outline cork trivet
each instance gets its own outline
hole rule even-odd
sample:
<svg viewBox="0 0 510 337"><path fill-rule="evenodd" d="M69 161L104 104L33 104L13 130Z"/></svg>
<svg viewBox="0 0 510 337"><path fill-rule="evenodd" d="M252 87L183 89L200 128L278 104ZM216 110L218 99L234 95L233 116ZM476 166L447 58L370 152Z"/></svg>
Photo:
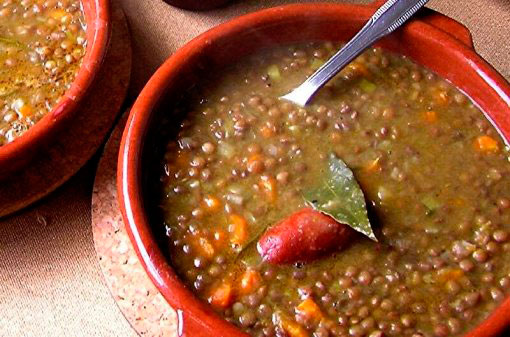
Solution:
<svg viewBox="0 0 510 337"><path fill-rule="evenodd" d="M139 261L127 234L117 202L116 175L118 150L121 137L127 117L127 112L113 132L107 143L98 167L93 189L92 204L92 225L94 242L100 265L107 284L115 300L123 314L139 335L146 336L177 336L177 319L176 314L150 280Z"/></svg>
<svg viewBox="0 0 510 337"><path fill-rule="evenodd" d="M80 110L76 112L72 122L61 131L52 144L38 155L27 167L4 180L0 185L0 217L17 211L29 205L47 195L61 185L77 172L92 156L103 142L105 137L111 129L116 119L127 92L131 71L131 44L126 19L118 1L112 1L112 34L109 48L105 57L104 63L91 89L81 104Z"/></svg>

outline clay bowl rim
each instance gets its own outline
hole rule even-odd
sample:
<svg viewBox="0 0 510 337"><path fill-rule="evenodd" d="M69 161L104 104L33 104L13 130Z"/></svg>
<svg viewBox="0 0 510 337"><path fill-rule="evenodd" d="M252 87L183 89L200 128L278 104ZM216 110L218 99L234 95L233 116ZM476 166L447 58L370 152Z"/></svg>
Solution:
<svg viewBox="0 0 510 337"><path fill-rule="evenodd" d="M186 59L195 54L205 46L218 40L241 33L250 27L269 23L296 15L308 15L312 12L316 15L322 14L323 18L340 8L362 11L367 19L374 10L368 6L344 4L319 4L315 3L286 5L262 10L233 19L202 34L181 48L163 63L148 82L132 107L121 141L117 169L117 188L119 204L128 234L142 265L153 282L168 302L177 312L179 320L179 334L193 329L196 335L201 335L200 331L220 331L222 336L248 336L213 312L209 306L199 300L178 278L162 253L153 235L143 204L143 198L141 158L146 134L155 106L167 88L167 84L186 66ZM476 82L482 81L495 91L502 102L510 102L510 86L502 76L475 52L471 45L469 32L467 41L462 35L455 37L427 22L415 21L412 29L420 29L433 38L450 47L473 65L480 75ZM510 308L510 297L507 297L487 318L466 335L471 337L494 336L510 324L510 316L505 314ZM443 16L451 24L466 28L455 21ZM508 130L504 139L508 140Z"/></svg>
<svg viewBox="0 0 510 337"><path fill-rule="evenodd" d="M0 147L0 171L9 173L13 170L8 167L13 164L17 168L22 165L17 162L27 163L31 158L33 151L43 144L58 131L58 130L76 110L99 71L108 47L111 30L111 23L110 0L81 0L86 23L87 48L81 65L75 78L70 87L47 114L15 140Z"/></svg>

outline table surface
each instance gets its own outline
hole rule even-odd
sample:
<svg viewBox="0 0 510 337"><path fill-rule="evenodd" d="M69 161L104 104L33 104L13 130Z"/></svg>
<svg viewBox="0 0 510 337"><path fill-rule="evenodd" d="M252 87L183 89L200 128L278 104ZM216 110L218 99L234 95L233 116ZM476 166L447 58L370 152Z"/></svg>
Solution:
<svg viewBox="0 0 510 337"><path fill-rule="evenodd" d="M25 210L0 221L0 336L132 336L136 335L117 307L106 286L99 268L93 244L90 215L92 187L96 166L100 153L98 153L75 177L48 197ZM120 0L129 21L133 42L134 55L131 86L128 100L132 101L156 68L175 50L200 33L217 24L234 17L260 8L300 1L266 0L241 0L224 9L200 13L189 12L170 7L160 0ZM510 0L467 0L461 1L431 0L428 6L456 19L466 25L472 32L476 50L509 80L510 76ZM348 1L367 3L366 1Z"/></svg>

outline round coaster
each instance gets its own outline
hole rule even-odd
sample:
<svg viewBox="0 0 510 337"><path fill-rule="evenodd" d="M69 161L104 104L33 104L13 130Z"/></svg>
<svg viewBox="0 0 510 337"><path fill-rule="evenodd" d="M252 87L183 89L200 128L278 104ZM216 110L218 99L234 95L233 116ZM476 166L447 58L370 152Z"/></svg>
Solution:
<svg viewBox="0 0 510 337"><path fill-rule="evenodd" d="M23 170L12 174L0 184L0 217L17 211L29 205L47 195L65 182L73 175L88 161L101 145L116 119L127 92L131 70L131 46L127 22L121 7L119 1L112 1L112 34L109 48L105 57L104 63L92 88L84 99L71 124L56 137L54 142L42 152Z"/></svg>
<svg viewBox="0 0 510 337"><path fill-rule="evenodd" d="M92 225L94 242L100 265L107 284L119 308L137 333L143 336L177 336L177 317L175 312L170 306L152 283L139 261L128 237L117 202L116 177L118 150L122 134L128 113L126 113L116 127L107 143L98 167L93 188L92 205Z"/></svg>

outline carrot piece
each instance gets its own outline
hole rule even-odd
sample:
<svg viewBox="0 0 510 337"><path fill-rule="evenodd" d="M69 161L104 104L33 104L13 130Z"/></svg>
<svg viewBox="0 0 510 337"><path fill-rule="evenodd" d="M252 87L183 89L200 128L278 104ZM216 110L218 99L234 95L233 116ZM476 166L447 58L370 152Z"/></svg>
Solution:
<svg viewBox="0 0 510 337"><path fill-rule="evenodd" d="M459 197L460 198L455 198L452 200L452 204L458 207L461 207L465 205L465 201L464 199Z"/></svg>
<svg viewBox="0 0 510 337"><path fill-rule="evenodd" d="M489 136L484 135L476 138L474 145L476 150L480 151L481 152L496 152L499 150L499 146L498 141L493 138Z"/></svg>
<svg viewBox="0 0 510 337"><path fill-rule="evenodd" d="M246 240L248 236L248 228L246 220L242 216L235 214L231 214L229 221L229 231L231 235L230 239L232 243L242 245Z"/></svg>
<svg viewBox="0 0 510 337"><path fill-rule="evenodd" d="M364 168L365 171L369 173L378 172L382 169L381 168L380 161L381 157L378 157L374 160L369 162Z"/></svg>
<svg viewBox="0 0 510 337"><path fill-rule="evenodd" d="M269 176L261 176L259 183L259 186L270 202L275 202L277 198L277 186L276 181L273 177Z"/></svg>
<svg viewBox="0 0 510 337"><path fill-rule="evenodd" d="M61 9L56 9L50 12L50 17L51 17L56 20L60 21L65 15L67 15L66 11L65 11Z"/></svg>
<svg viewBox="0 0 510 337"><path fill-rule="evenodd" d="M280 326L289 336L290 337L309 337L309 335L305 329L302 326L295 322L289 319L281 317L280 320Z"/></svg>
<svg viewBox="0 0 510 337"><path fill-rule="evenodd" d="M431 110L424 112L424 120L429 123L433 123L437 122L438 119L436 111Z"/></svg>
<svg viewBox="0 0 510 337"><path fill-rule="evenodd" d="M223 247L224 243L225 243L226 235L224 231L220 229L216 229L213 235L214 239L213 244L216 248L220 248Z"/></svg>
<svg viewBox="0 0 510 337"><path fill-rule="evenodd" d="M365 64L357 62L353 62L347 66L348 69L352 71L356 74L364 75L365 76L369 75L369 73L368 69L365 65Z"/></svg>
<svg viewBox="0 0 510 337"><path fill-rule="evenodd" d="M448 92L444 90L439 90L441 89L434 91L434 95L433 95L436 102L437 103L442 106L446 106L449 102L449 99Z"/></svg>
<svg viewBox="0 0 510 337"><path fill-rule="evenodd" d="M260 128L260 134L265 138L270 138L275 135L276 131L275 129L270 127L266 125L265 125Z"/></svg>
<svg viewBox="0 0 510 337"><path fill-rule="evenodd" d="M221 203L219 199L214 196L210 195L207 195L203 200L203 205L205 210L212 213L212 212L216 212L220 209L221 205Z"/></svg>
<svg viewBox="0 0 510 337"><path fill-rule="evenodd" d="M209 303L215 308L224 309L228 307L231 304L233 295L232 288L230 282L223 282L219 284L219 285L212 289L211 293L208 299Z"/></svg>
<svg viewBox="0 0 510 337"><path fill-rule="evenodd" d="M21 116L22 117L27 117L33 114L33 108L29 105L25 104L19 109L19 113Z"/></svg>
<svg viewBox="0 0 510 337"><path fill-rule="evenodd" d="M198 240L198 247L203 256L207 258L207 259L211 259L214 255L215 254L215 250L213 246L208 239L204 237L200 237Z"/></svg>
<svg viewBox="0 0 510 337"><path fill-rule="evenodd" d="M257 289L260 284L261 281L261 277L259 273L255 270L251 269L247 269L243 274L241 277L240 284L240 293L246 295L244 294L249 294L253 292Z"/></svg>
<svg viewBox="0 0 510 337"><path fill-rule="evenodd" d="M247 167L248 166L253 163L253 162L262 160L262 156L259 154L255 154L251 155L248 159L246 165L247 163Z"/></svg>
<svg viewBox="0 0 510 337"><path fill-rule="evenodd" d="M318 320L322 317L322 313L318 305L311 298L307 298L296 307L296 312L310 318L313 318L314 320Z"/></svg>
<svg viewBox="0 0 510 337"><path fill-rule="evenodd" d="M456 268L453 268L449 269L444 269L439 271L437 275L437 279L441 282L446 283L446 282L451 280L455 281L459 279L463 276L464 276L464 272L460 269Z"/></svg>
<svg viewBox="0 0 510 337"><path fill-rule="evenodd" d="M177 167L180 168L184 168L188 166L189 165L190 155L188 152L180 151L179 151L176 157L175 162Z"/></svg>

